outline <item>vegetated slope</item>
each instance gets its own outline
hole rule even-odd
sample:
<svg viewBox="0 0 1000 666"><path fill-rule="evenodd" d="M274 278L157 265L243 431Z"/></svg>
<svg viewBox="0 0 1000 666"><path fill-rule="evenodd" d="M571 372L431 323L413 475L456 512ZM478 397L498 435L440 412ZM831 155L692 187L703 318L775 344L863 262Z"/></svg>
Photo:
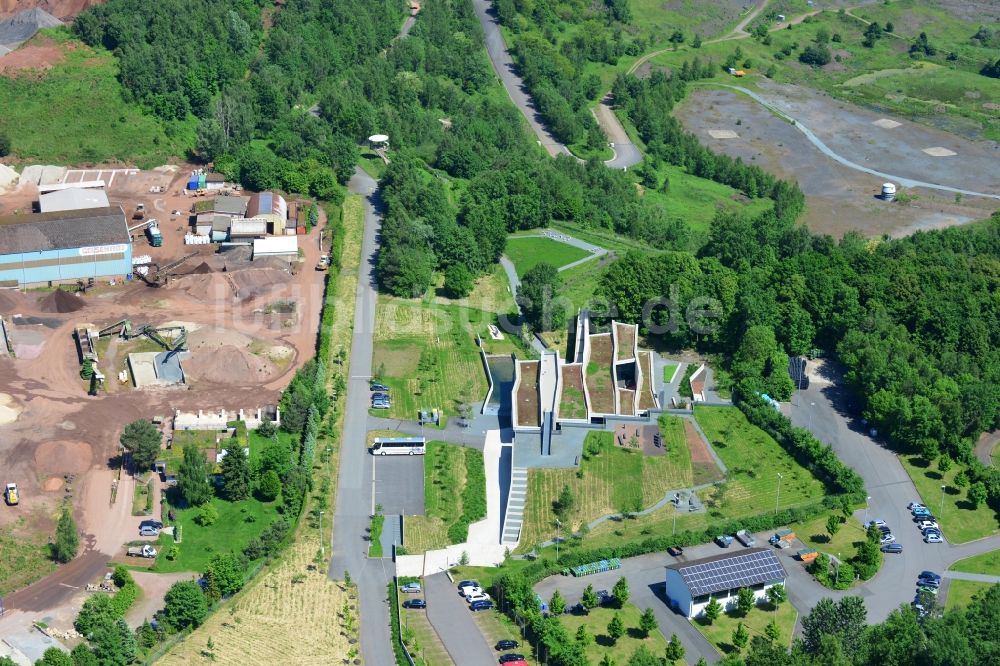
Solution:
<svg viewBox="0 0 1000 666"><path fill-rule="evenodd" d="M21 48L35 48L49 57L37 61L38 66L52 65L47 71L28 69L7 69L0 76L0 99L4 99L4 112L0 116L0 132L11 138L13 155L22 162L38 161L60 164L75 164L120 161L146 168L166 163L172 155L183 155L193 138L191 130L178 123L168 135L161 123L126 102L117 79L117 63L111 55L102 49L91 49L69 36L65 29L43 30ZM16 51L6 58L16 58L20 52Z"/></svg>
<svg viewBox="0 0 1000 666"><path fill-rule="evenodd" d="M72 18L93 5L99 4L105 0L0 0L0 17L35 8L39 8L60 19Z"/></svg>

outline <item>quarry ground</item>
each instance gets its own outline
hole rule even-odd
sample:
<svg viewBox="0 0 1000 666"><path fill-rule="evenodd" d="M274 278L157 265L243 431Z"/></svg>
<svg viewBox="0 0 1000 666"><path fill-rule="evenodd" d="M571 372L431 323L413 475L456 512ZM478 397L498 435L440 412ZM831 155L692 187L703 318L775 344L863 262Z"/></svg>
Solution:
<svg viewBox="0 0 1000 666"><path fill-rule="evenodd" d="M251 262L243 256L213 255L214 246L183 246L190 200L179 194L186 172L140 172L127 179L118 174L109 190L109 199L131 212L137 201L144 201L148 212L159 219L165 243L152 249L141 235L135 241L133 255L149 254L161 266L196 251L163 286L152 287L139 280L112 285L103 279L84 295L50 290L0 290L0 314L7 324L14 355L0 358L0 458L3 462L3 483L16 482L22 494L19 507L0 506L0 530L11 531L19 538L43 542L52 535L55 515L63 498L70 498L82 533L81 556L46 579L5 599L7 609L28 613L64 604L66 617L52 617L56 627L62 619L70 623L83 596L79 589L101 577L110 558L120 554L124 543L135 538L140 517L131 515L132 494L131 477L123 473L115 503L110 500L119 435L128 422L181 411L253 410L277 402L292 373L313 354L319 318L324 274L314 270L319 254L319 230L298 238L303 260L289 267L288 261L270 260ZM145 337L126 342L115 335L100 339L98 366L108 379L95 397L87 396L89 383L80 378L80 361L73 332L83 322L101 329L124 318L136 324L181 324L187 327L190 356L182 361L187 383L179 386L138 389L117 379L130 351L159 351L159 347ZM149 194L151 183L167 186L165 194ZM20 191L12 197L0 197L1 206L28 195Z"/></svg>
<svg viewBox="0 0 1000 666"><path fill-rule="evenodd" d="M799 130L747 97L733 90L699 86L691 89L685 101L674 113L708 147L757 165L784 178L797 181L807 197L808 206L803 221L811 230L839 237L854 229L868 236L898 236L983 219L998 207L995 200L965 196L958 203L952 194L920 188L913 190L913 202L888 204L878 199L882 179L840 165L817 150ZM762 82L760 94L805 125L838 154L867 167L935 183L990 193L1000 193L1000 175L994 166L1000 157L1000 145L990 141L972 141L932 128L841 102L818 92L799 87ZM957 153L949 157L932 157L922 150L941 146ZM709 130L728 130L737 134L736 138L713 138ZM887 130L872 123L885 117L901 124Z"/></svg>

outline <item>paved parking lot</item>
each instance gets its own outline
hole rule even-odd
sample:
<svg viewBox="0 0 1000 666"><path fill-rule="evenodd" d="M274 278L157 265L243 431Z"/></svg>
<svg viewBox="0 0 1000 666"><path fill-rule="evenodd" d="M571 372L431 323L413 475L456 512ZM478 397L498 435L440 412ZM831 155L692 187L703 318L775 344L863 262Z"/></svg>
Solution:
<svg viewBox="0 0 1000 666"><path fill-rule="evenodd" d="M424 456L417 455L407 456L372 456L375 482L375 504L381 504L385 515L424 515Z"/></svg>

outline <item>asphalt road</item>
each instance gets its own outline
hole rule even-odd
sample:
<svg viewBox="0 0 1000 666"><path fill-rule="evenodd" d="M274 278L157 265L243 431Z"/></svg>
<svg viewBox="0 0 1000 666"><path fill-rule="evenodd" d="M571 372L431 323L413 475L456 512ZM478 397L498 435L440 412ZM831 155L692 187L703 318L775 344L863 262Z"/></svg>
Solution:
<svg viewBox="0 0 1000 666"><path fill-rule="evenodd" d="M350 373L345 401L345 421L340 459L332 545L332 556L329 577L342 580L347 570L359 589L361 618L361 647L365 662L369 664L391 664L395 661L390 640L387 588L395 571L391 560L368 560L367 555L366 529L369 525L373 501L373 460L366 448L367 419L369 398L368 382L372 371L372 357L376 302L375 271L380 223L380 200L376 181L357 168L349 183L349 191L365 196L364 213L365 221L350 361Z"/></svg>
<svg viewBox="0 0 1000 666"><path fill-rule="evenodd" d="M424 578L428 618L441 638L446 649L456 664L474 666L490 666L496 664L496 657L477 626L465 600L459 596L456 586L451 582L444 572Z"/></svg>
<svg viewBox="0 0 1000 666"><path fill-rule="evenodd" d="M381 456L370 460L374 468L375 486L375 503L382 504L384 515L424 515L424 466L425 456L406 456Z"/></svg>
<svg viewBox="0 0 1000 666"><path fill-rule="evenodd" d="M1000 535L959 545L924 543L906 504L921 500L914 485L894 453L867 435L853 406L853 396L841 383L841 371L830 363L815 369L810 369L811 379L809 388L797 393L788 412L793 424L810 429L820 440L830 444L840 459L861 474L870 497L868 517L885 520L904 549L900 555L887 554L879 574L865 584L847 591L835 592L817 585L801 566L787 568L791 579L788 586L789 598L802 614L806 613L822 598L858 595L864 598L868 613L868 622L882 622L893 609L911 602L915 596L916 578L921 571L930 570L942 574L954 561L1000 548ZM860 520L865 520L865 509L856 513Z"/></svg>
<svg viewBox="0 0 1000 666"><path fill-rule="evenodd" d="M571 155L570 151L549 132L522 80L518 75L499 28L490 0L472 0L475 11L484 32L487 50L495 71L515 105L520 109L540 143L553 158L560 154ZM602 102L595 111L595 117L610 142L615 142L615 156L604 163L610 168L627 168L642 161L642 155L636 146L630 142L624 129L607 104Z"/></svg>

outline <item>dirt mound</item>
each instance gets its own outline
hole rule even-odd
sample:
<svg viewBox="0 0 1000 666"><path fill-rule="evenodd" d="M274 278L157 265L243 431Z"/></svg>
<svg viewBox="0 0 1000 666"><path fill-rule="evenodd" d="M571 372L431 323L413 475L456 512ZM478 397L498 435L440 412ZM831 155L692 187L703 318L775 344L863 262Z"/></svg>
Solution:
<svg viewBox="0 0 1000 666"><path fill-rule="evenodd" d="M75 312L81 309L85 306L85 302L79 297L62 290L58 289L38 301L38 307L42 312L55 313L68 313Z"/></svg>
<svg viewBox="0 0 1000 666"><path fill-rule="evenodd" d="M213 268L206 262L202 262L187 274L206 274L215 272Z"/></svg>
<svg viewBox="0 0 1000 666"><path fill-rule="evenodd" d="M291 278L287 270L269 267L257 269L258 268L240 270L230 273L233 283L236 287L238 295L241 300L248 300L270 292L275 289L287 285Z"/></svg>
<svg viewBox="0 0 1000 666"><path fill-rule="evenodd" d="M39 72L47 70L64 61L65 57L63 50L59 47L51 44L43 45L26 45L0 58L0 75L13 76L20 72L28 70Z"/></svg>
<svg viewBox="0 0 1000 666"><path fill-rule="evenodd" d="M43 485L43 490L51 492L60 490L64 485L64 480L59 477L50 477Z"/></svg>
<svg viewBox="0 0 1000 666"><path fill-rule="evenodd" d="M229 345L225 345L216 349L203 351L193 350L191 360L184 363L185 373L191 380L234 385L242 385L253 384L268 380L276 373L276 369L266 356L253 354L248 350Z"/></svg>
<svg viewBox="0 0 1000 666"><path fill-rule="evenodd" d="M90 445L84 442L64 441L55 441L53 442L43 442L36 447L34 457L35 466L40 475L61 474L71 473L77 474L89 471L92 460L92 450Z"/></svg>

